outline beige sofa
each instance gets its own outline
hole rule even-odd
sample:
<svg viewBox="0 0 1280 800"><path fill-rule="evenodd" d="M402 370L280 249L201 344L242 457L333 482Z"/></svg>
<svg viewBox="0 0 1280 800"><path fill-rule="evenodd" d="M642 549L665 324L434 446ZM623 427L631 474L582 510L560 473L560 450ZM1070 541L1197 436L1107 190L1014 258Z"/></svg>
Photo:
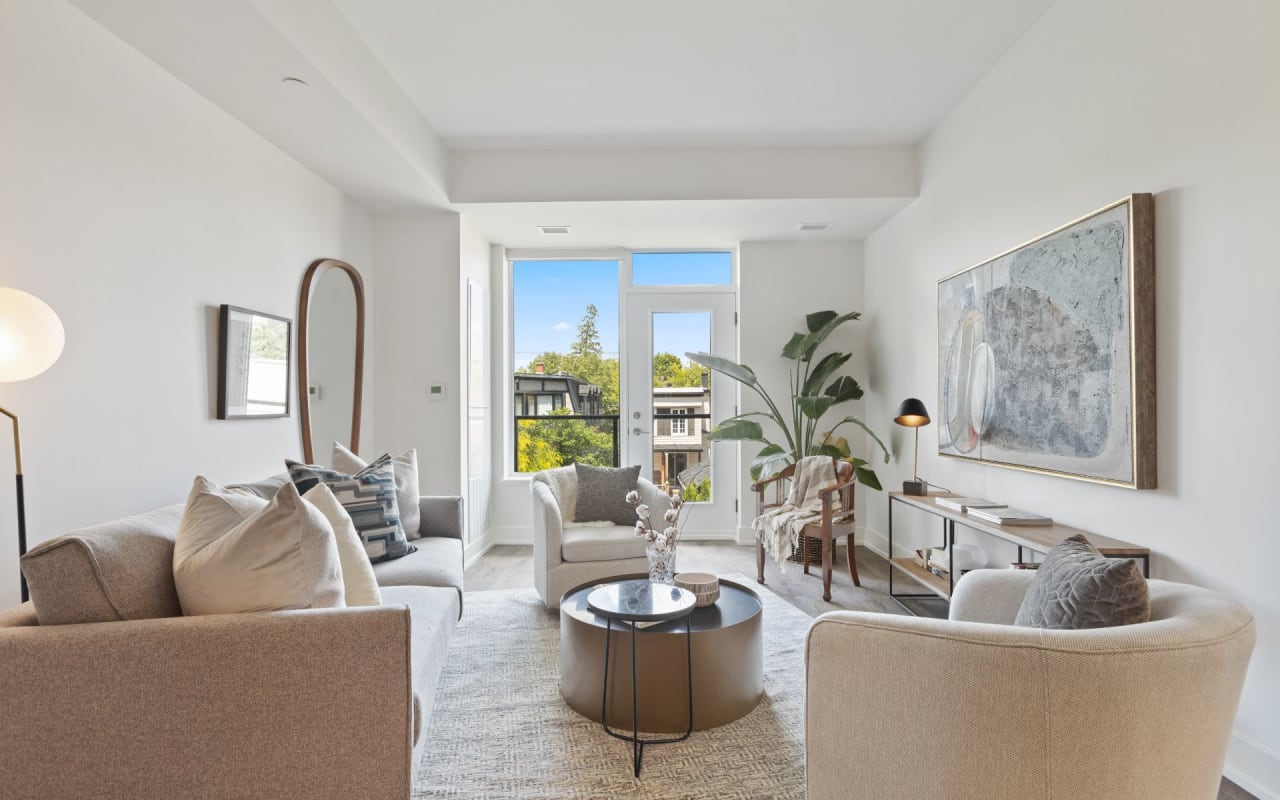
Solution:
<svg viewBox="0 0 1280 800"><path fill-rule="evenodd" d="M538 593L547 608L558 609L562 597L569 589L594 580L626 574L648 573L645 539L636 536L634 525L624 526L596 523L574 523L573 516L576 500L576 472L572 465L535 473L530 481L533 509L534 582ZM642 503L649 505L656 520L670 507L670 497L651 482L641 477L636 484Z"/></svg>
<svg viewBox="0 0 1280 800"><path fill-rule="evenodd" d="M83 594L90 609L96 595L115 621L39 626L32 602L0 613L0 797L24 798L407 798L423 751L436 687L461 610L463 574L460 497L424 497L418 553L375 565L383 606L193 617L181 617L171 573L173 539L183 512L180 504L66 534L92 567L60 590ZM279 477L247 486L267 497L284 481ZM36 576L30 574L33 602L41 601Z"/></svg>
<svg viewBox="0 0 1280 800"><path fill-rule="evenodd" d="M945 797L957 800L1152 800L1216 798L1228 740L1255 637L1254 622L1246 608L1219 594L1193 586L1150 580L1152 618L1149 623L1084 631L1043 630L1011 626L1034 572L1013 570L978 570L958 581L948 620L840 611L819 616L809 631L806 658L806 763L808 800L929 798Z"/></svg>

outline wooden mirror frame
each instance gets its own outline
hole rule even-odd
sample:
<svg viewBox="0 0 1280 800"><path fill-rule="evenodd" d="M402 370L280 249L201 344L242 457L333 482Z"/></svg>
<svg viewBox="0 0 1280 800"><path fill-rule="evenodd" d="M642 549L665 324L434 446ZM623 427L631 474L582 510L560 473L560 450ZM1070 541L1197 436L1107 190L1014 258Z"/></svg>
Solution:
<svg viewBox="0 0 1280 800"><path fill-rule="evenodd" d="M353 452L358 452L361 415L362 411L362 390L364 358L365 293L362 279L356 268L345 262L334 259L320 259L313 262L306 270L300 291L298 313L298 403L304 460L309 464L314 463L314 455L311 428L311 418L307 345L308 341L309 309L313 283L320 276L332 269L339 269L346 273L353 285L356 304L356 329L352 429L348 447Z"/></svg>

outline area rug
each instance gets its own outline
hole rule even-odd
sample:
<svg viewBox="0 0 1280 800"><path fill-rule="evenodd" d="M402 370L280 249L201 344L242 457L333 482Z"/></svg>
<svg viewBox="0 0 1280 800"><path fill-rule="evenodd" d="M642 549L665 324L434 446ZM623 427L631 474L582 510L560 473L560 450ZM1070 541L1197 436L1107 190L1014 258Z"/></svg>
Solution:
<svg viewBox="0 0 1280 800"><path fill-rule="evenodd" d="M414 791L414 798L463 798L467 800L626 798L700 799L798 798L804 797L803 656L805 634L813 619L743 576L729 576L757 591L763 602L765 697L751 714L729 725L693 733L688 741L647 748L640 779L632 776L630 745L607 736L597 723L580 716L565 704L558 689L559 615L544 608L533 588L466 593L464 613L439 688L425 753Z"/></svg>

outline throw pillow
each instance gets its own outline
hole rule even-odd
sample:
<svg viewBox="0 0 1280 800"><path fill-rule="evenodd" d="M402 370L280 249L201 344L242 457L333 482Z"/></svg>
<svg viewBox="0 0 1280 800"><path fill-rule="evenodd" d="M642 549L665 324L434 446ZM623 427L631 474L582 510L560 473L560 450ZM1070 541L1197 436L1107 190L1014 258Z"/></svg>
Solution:
<svg viewBox="0 0 1280 800"><path fill-rule="evenodd" d="M194 615L343 607L344 595L340 562L333 530L321 512L301 498L293 484L285 484L269 502L248 494L222 490L202 477L196 477L175 540L173 566L174 581L184 615Z"/></svg>
<svg viewBox="0 0 1280 800"><path fill-rule="evenodd" d="M407 539L414 540L421 537L420 495L416 449L411 448L399 456L392 458L392 463L401 525L405 532ZM354 474L366 468L368 464L336 440L333 444L331 467L335 470Z"/></svg>
<svg viewBox="0 0 1280 800"><path fill-rule="evenodd" d="M303 499L313 504L325 517L333 528L342 572L346 606L375 606L381 604L381 595L372 566L365 552L363 543L358 534L350 516L326 484L320 483L303 495Z"/></svg>
<svg viewBox="0 0 1280 800"><path fill-rule="evenodd" d="M1015 625L1048 629L1089 629L1146 622L1151 618L1147 583L1135 561L1105 558L1083 535L1077 534L1063 541L1050 550L1029 587L1015 619Z"/></svg>
<svg viewBox="0 0 1280 800"><path fill-rule="evenodd" d="M409 544L400 523L393 472L390 457L384 455L364 469L352 474L287 460L286 464L291 479L301 493L306 493L320 483L328 485L350 516L364 544L366 554L371 562L378 562L402 557L416 551L416 547Z"/></svg>
<svg viewBox="0 0 1280 800"><path fill-rule="evenodd" d="M637 488L640 465L618 468L607 468L574 463L577 482L577 495L573 518L574 522L608 521L617 525L634 526L637 519L634 507L626 502L626 495Z"/></svg>

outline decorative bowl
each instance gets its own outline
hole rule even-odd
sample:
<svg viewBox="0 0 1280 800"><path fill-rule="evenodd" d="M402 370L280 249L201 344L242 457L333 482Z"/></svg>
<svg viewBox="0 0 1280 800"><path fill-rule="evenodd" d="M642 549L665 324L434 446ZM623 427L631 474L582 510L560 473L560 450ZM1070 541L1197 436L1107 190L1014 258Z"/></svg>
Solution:
<svg viewBox="0 0 1280 800"><path fill-rule="evenodd" d="M675 575L675 582L677 586L686 589L694 594L696 598L696 606L702 607L714 604L720 595L718 578L714 574L699 572L686 572Z"/></svg>

